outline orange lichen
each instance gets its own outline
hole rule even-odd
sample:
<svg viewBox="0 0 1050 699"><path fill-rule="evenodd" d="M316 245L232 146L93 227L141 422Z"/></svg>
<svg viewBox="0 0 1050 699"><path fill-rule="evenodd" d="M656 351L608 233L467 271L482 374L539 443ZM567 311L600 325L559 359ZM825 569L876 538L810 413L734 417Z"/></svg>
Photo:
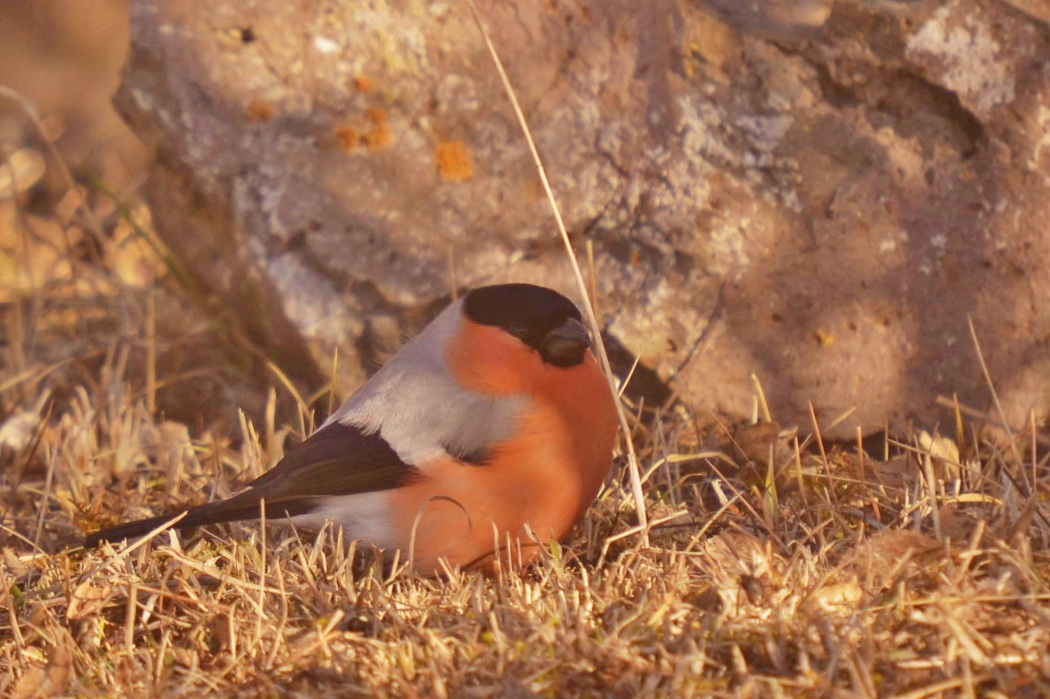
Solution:
<svg viewBox="0 0 1050 699"><path fill-rule="evenodd" d="M372 125L370 129L361 135L360 140L369 150L377 150L386 147L391 143L392 137L391 131L387 121L387 114L381 107L371 107L366 110L365 115L367 119Z"/></svg>
<svg viewBox="0 0 1050 699"><path fill-rule="evenodd" d="M367 118L375 124L385 124L387 121L387 114L381 107L370 107L366 112Z"/></svg>
<svg viewBox="0 0 1050 699"><path fill-rule="evenodd" d="M359 92L366 92L372 89L372 83L370 79L364 76L360 76L355 77L353 83L355 89Z"/></svg>
<svg viewBox="0 0 1050 699"><path fill-rule="evenodd" d="M440 176L444 179L454 181L463 181L471 178L473 173L472 162L469 153L463 141L450 141L439 143L435 149L435 159Z"/></svg>
<svg viewBox="0 0 1050 699"><path fill-rule="evenodd" d="M389 145L392 139L391 132L389 126L385 123L376 123L374 127L368 132L362 135L361 140L369 150L377 150L385 147Z"/></svg>
<svg viewBox="0 0 1050 699"><path fill-rule="evenodd" d="M248 106L247 115L249 120L253 122L259 122L266 121L272 118L274 113L274 109L273 105L264 101L259 100L251 102Z"/></svg>
<svg viewBox="0 0 1050 699"><path fill-rule="evenodd" d="M350 151L359 146L363 139L358 129L348 124L335 128L334 135L337 143L340 148L345 151Z"/></svg>
<svg viewBox="0 0 1050 699"><path fill-rule="evenodd" d="M814 331L814 336L819 346L824 347L829 347L835 343L835 336L823 328L819 328Z"/></svg>

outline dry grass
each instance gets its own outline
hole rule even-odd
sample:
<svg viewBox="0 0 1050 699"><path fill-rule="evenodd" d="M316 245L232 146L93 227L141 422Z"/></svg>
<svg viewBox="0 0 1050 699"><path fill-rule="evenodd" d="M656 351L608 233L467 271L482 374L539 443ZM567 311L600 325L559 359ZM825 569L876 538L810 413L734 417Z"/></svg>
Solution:
<svg viewBox="0 0 1050 699"><path fill-rule="evenodd" d="M1044 695L1050 691L1050 601L1045 459L967 439L958 457L953 440L928 439L885 462L859 456L855 449L797 442L767 423L737 429L714 450L702 448L683 409L636 422L652 524L648 549L627 535L634 521L629 492L614 478L568 547L552 550L542 565L492 578L454 573L443 579L418 578L402 569L384 570L371 551L358 552L331 529L317 535L249 524L205 531L183 540L166 533L139 547L88 552L64 548L93 527L222 494L277 459L281 433L264 423L274 441L261 444L250 421L231 442L151 417L144 392L146 375L131 375L112 358L94 380L54 406L22 448L5 451L0 570L0 691L16 698L42 694L178 696L207 693L438 696L858 695Z"/></svg>
<svg viewBox="0 0 1050 699"><path fill-rule="evenodd" d="M1050 540L1047 460L1036 431L1013 440L988 440L975 428L958 427L950 439L918 433L886 446L891 458L782 431L768 420L698 436L689 410L651 411L628 405L644 478L650 545L643 546L621 457L616 473L569 544L551 550L540 565L491 578L453 573L442 579L418 578L400 566L385 570L375 556L329 530L317 534L249 524L205 530L183 539L164 532L142 545L85 552L74 547L82 534L99 526L223 495L278 460L286 433L302 433L308 418L282 430L276 397L257 406L230 431L217 419L187 424L159 417L165 405L180 405L180 387L237 375L218 353L188 371L163 365L206 320L161 322L182 298L147 244L126 260L127 246L149 232L97 193L89 201L98 223L58 215L1 219L31 275L16 274L3 299L2 474L0 501L0 694L15 697L68 695L177 696L209 694L395 696L1047 696L1050 692ZM215 390L206 395L231 402L237 394ZM29 253L44 242L49 255ZM47 236L29 229L49 223Z"/></svg>
<svg viewBox="0 0 1050 699"><path fill-rule="evenodd" d="M264 418L262 443L248 420L232 442L152 417L147 407L147 376L123 371L116 351L95 377L50 406L50 417L30 425L25 445L4 451L0 577L0 691L9 696L99 695L306 694L425 696L608 696L771 695L1036 696L1050 692L1050 606L1046 459L969 440L955 453L955 440L928 440L885 462L860 457L857 450L805 440L801 446L766 423L737 429L719 445L698 443L684 410L637 420L651 519L650 548L638 545L629 492L613 479L572 541L535 568L491 579L472 574L432 580L381 568L374 553L349 546L332 530L314 534L248 525L208 530L184 540L164 533L136 549L66 550L94 527L224 493L277 459L282 433ZM9 401L27 380L6 386L4 401Z"/></svg>

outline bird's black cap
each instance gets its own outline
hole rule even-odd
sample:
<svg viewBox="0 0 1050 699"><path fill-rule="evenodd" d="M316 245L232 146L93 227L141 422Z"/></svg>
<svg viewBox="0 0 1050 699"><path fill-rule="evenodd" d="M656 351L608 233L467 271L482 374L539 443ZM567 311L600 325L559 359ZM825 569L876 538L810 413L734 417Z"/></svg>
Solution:
<svg viewBox="0 0 1050 699"><path fill-rule="evenodd" d="M592 340L576 305L563 295L548 288L530 284L516 283L480 287L469 292L464 299L464 314L472 321L478 324L499 327L521 340L540 353L546 363L556 366L567 367L580 364Z"/></svg>

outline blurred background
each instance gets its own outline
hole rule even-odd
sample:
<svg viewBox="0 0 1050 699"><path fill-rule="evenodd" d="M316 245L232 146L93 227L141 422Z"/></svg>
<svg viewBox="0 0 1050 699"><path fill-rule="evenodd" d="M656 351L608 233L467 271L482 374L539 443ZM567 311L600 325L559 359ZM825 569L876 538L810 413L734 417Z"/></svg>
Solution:
<svg viewBox="0 0 1050 699"><path fill-rule="evenodd" d="M117 86L128 45L128 0L0 0L0 377L0 445L18 449L30 432L18 428L20 415L35 425L51 403L61 406L78 390L96 394L125 390L118 402L145 398L152 414L201 428L221 425L220 432L238 428L237 405L256 415L269 406L272 374L230 351L230 343L215 341L224 331L208 318L186 278L172 272L174 264L152 232L149 211L138 194L146 176L146 152L109 102ZM245 386L245 376L261 376L258 387Z"/></svg>
<svg viewBox="0 0 1050 699"><path fill-rule="evenodd" d="M93 168L99 171L122 170L129 175L139 172L142 155L139 145L112 108L110 98L118 83L120 68L127 49L127 0L34 0L28 3L17 0L0 0L0 84L16 91L34 104L61 153L73 168ZM5 151L25 145L40 146L39 134L26 124L23 111L6 97L0 104L0 135Z"/></svg>

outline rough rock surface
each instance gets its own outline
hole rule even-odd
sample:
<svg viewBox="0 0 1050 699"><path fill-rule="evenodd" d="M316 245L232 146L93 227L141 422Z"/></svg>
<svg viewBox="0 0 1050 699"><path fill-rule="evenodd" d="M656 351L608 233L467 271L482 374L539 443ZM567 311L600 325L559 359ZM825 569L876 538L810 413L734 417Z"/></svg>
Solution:
<svg viewBox="0 0 1050 699"><path fill-rule="evenodd" d="M755 374L779 422L808 424L808 401L825 423L853 409L834 434L936 418L934 398L953 394L981 408L989 399L966 323L971 316L1012 419L1050 412L1050 32L1036 0L859 0L838 2L561 0L548 3L478 3L526 111L578 249L592 242L606 333L697 408L740 416L752 412ZM399 327L418 320L451 293L450 268L458 286L526 279L571 289L568 270L526 149L466 3L245 0L135 0L132 10L133 46L116 103L158 157L149 193L159 231L207 290L223 298L257 343L302 377L317 377L338 347L347 388L399 341Z"/></svg>

